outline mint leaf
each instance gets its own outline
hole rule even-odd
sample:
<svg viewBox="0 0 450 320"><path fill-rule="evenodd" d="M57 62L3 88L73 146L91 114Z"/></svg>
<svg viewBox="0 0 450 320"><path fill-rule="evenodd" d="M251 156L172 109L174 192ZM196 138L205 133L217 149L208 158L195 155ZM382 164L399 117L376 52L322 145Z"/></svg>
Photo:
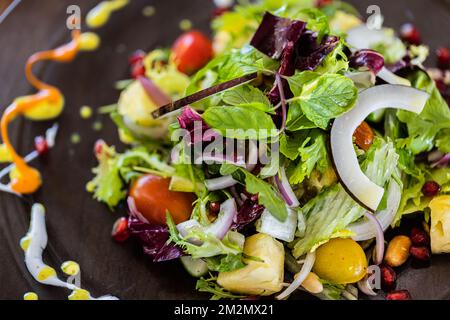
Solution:
<svg viewBox="0 0 450 320"><path fill-rule="evenodd" d="M357 89L354 84L353 81L344 76L336 74L327 74L317 77L312 74L306 76L299 73L288 80L291 89L295 97L290 104L290 108L294 108L298 114L301 110L308 120L315 124L318 128L326 129L330 119L336 118L350 109L354 104L357 98ZM314 79L304 83L306 77Z"/></svg>
<svg viewBox="0 0 450 320"><path fill-rule="evenodd" d="M270 106L270 102L266 96L262 91L255 87L248 85L242 85L224 92L222 100L227 104L235 106L245 104L260 103L264 105Z"/></svg>
<svg viewBox="0 0 450 320"><path fill-rule="evenodd" d="M202 116L205 122L212 128L220 132L224 136L228 138L241 139L265 139L277 135L277 130L271 117L263 111L243 106L224 106L220 107L211 107L206 110Z"/></svg>
<svg viewBox="0 0 450 320"><path fill-rule="evenodd" d="M240 170L245 174L245 184L247 191L253 194L258 194L259 204L263 205L274 217L280 221L284 222L288 215L286 204L277 191L274 186L256 177L252 174L244 170Z"/></svg>

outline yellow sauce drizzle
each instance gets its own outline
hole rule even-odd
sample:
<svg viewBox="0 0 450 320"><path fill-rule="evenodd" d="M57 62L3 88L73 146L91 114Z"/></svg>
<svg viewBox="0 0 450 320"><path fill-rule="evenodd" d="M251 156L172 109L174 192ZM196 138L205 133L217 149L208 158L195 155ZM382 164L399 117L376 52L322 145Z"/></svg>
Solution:
<svg viewBox="0 0 450 320"><path fill-rule="evenodd" d="M100 2L97 6L90 10L86 17L86 24L91 28L97 28L101 27L107 23L110 17L113 12L119 10L129 4L129 0L112 0L108 1L104 1Z"/></svg>
<svg viewBox="0 0 450 320"><path fill-rule="evenodd" d="M24 300L38 300L38 295L36 293L32 292L28 292L24 294L23 299Z"/></svg>
<svg viewBox="0 0 450 320"><path fill-rule="evenodd" d="M72 276L76 275L80 272L80 268L79 264L73 261L65 261L61 266L61 270L67 275Z"/></svg>
<svg viewBox="0 0 450 320"><path fill-rule="evenodd" d="M38 274L37 277L38 281L44 281L49 278L51 277L55 277L56 276L56 272L54 268L51 267L46 265L40 269Z"/></svg>
<svg viewBox="0 0 450 320"><path fill-rule="evenodd" d="M20 241L20 246L24 252L25 251L29 248L29 247L31 240L30 234L29 236L27 233L27 235L23 237Z"/></svg>
<svg viewBox="0 0 450 320"><path fill-rule="evenodd" d="M45 83L36 78L32 71L33 66L38 62L45 60L51 60L61 62L67 62L73 60L80 49L80 30L75 30L72 34L72 41L64 45L53 50L44 51L33 54L27 61L25 69L25 73L28 80L35 88L39 90L36 94L17 98L5 111L0 122L1 133L5 147L11 158L16 170L13 178L10 183L11 189L17 193L26 194L35 192L42 184L40 173L35 169L29 166L26 162L14 149L10 141L8 133L8 126L11 121L21 114L33 120L47 120L57 117L62 111L64 104L64 98L60 91L55 87Z"/></svg>
<svg viewBox="0 0 450 320"><path fill-rule="evenodd" d="M100 45L101 41L100 37L96 33L92 32L86 32L81 34L80 41L80 50L85 51L94 51L98 49Z"/></svg>
<svg viewBox="0 0 450 320"><path fill-rule="evenodd" d="M79 288L78 288L74 290L73 291L68 297L68 300L90 300L92 299L89 292L86 290Z"/></svg>

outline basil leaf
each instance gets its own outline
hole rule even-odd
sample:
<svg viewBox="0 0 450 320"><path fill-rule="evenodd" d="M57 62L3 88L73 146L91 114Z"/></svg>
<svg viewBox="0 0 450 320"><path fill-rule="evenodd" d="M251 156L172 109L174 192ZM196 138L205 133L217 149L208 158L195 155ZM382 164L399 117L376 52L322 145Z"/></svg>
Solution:
<svg viewBox="0 0 450 320"><path fill-rule="evenodd" d="M325 74L303 84L305 76L301 73L288 80L290 87L296 98L290 104L290 108L294 108L298 114L299 107L309 121L313 122L318 128L326 129L330 119L336 118L350 109L354 104L357 98L357 89L354 84L353 81L344 76L336 74Z"/></svg>
<svg viewBox="0 0 450 320"><path fill-rule="evenodd" d="M277 135L278 132L274 123L270 116L261 110L250 108L243 106L224 106L220 107L211 107L206 110L203 115L204 121L212 128L220 132L224 136L228 138L239 139L255 139L253 140L264 139Z"/></svg>
<svg viewBox="0 0 450 320"><path fill-rule="evenodd" d="M247 191L253 194L258 194L258 198L259 204L263 205L274 217L280 221L284 222L288 215L286 204L279 194L277 190L270 184L256 177L252 174L244 170L239 170L245 174L245 184Z"/></svg>

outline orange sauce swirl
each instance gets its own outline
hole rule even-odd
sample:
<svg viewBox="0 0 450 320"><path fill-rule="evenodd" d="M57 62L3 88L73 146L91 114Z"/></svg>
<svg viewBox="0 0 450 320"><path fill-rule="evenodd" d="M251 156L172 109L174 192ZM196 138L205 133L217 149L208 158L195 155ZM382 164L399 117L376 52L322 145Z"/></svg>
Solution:
<svg viewBox="0 0 450 320"><path fill-rule="evenodd" d="M26 64L25 71L27 79L38 91L37 93L16 99L12 104L7 107L1 119L0 125L2 138L7 151L11 154L12 161L15 166L15 170L10 183L11 190L21 194L29 194L34 192L41 186L42 182L40 172L28 165L22 156L17 153L11 143L8 133L8 125L18 116L28 112L32 112L35 108L46 107L54 110L49 112L47 119L55 118L64 105L64 98L61 92L55 87L45 83L38 79L33 73L32 68L38 62L46 60L50 60L60 62L67 62L72 61L80 50L80 31L75 29L72 33L72 40L68 43L52 50L38 52L29 57Z"/></svg>

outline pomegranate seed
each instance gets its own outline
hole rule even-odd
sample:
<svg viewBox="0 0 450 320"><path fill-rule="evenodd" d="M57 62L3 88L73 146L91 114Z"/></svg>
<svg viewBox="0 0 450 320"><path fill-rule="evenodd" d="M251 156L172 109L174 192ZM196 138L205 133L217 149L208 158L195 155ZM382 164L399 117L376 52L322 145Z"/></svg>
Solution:
<svg viewBox="0 0 450 320"><path fill-rule="evenodd" d="M145 67L142 61L134 64L131 68L131 74L134 79L136 79L141 76L145 76Z"/></svg>
<svg viewBox="0 0 450 320"><path fill-rule="evenodd" d="M145 57L145 52L141 50L138 50L136 51L130 55L129 60L129 65L132 66L139 62L142 62Z"/></svg>
<svg viewBox="0 0 450 320"><path fill-rule="evenodd" d="M252 195L250 198L251 201L255 203L257 203L259 198L258 195L259 194L254 194L256 195Z"/></svg>
<svg viewBox="0 0 450 320"><path fill-rule="evenodd" d="M124 217L121 217L114 223L111 234L114 240L118 242L123 242L127 240L129 238L130 234L128 227L128 218Z"/></svg>
<svg viewBox="0 0 450 320"><path fill-rule="evenodd" d="M393 291L389 292L386 296L386 300L411 300L411 296L408 290L396 290L398 291Z"/></svg>
<svg viewBox="0 0 450 320"><path fill-rule="evenodd" d="M400 29L400 35L402 39L403 40L411 44L418 45L421 43L421 38L420 34L418 30L413 24L409 23L402 25Z"/></svg>
<svg viewBox="0 0 450 320"><path fill-rule="evenodd" d="M436 51L436 53L438 61L438 67L442 69L450 69L450 52L448 48L442 47Z"/></svg>
<svg viewBox="0 0 450 320"><path fill-rule="evenodd" d="M101 139L100 139L96 141L94 147L94 153L96 156L101 154L103 149L103 146L105 142Z"/></svg>
<svg viewBox="0 0 450 320"><path fill-rule="evenodd" d="M209 207L210 213L214 215L218 215L220 211L220 202L216 201L214 202L210 202Z"/></svg>
<svg viewBox="0 0 450 320"><path fill-rule="evenodd" d="M316 6L320 8L331 4L334 1L332 0L317 0L316 2Z"/></svg>
<svg viewBox="0 0 450 320"><path fill-rule="evenodd" d="M441 94L444 94L446 92L447 86L444 82L443 80L439 79L434 81L436 82L435 83L437 88Z"/></svg>
<svg viewBox="0 0 450 320"><path fill-rule="evenodd" d="M37 136L34 141L35 149L38 153L41 156L47 153L49 149L49 146L47 140L42 136Z"/></svg>
<svg viewBox="0 0 450 320"><path fill-rule="evenodd" d="M390 266L382 264L380 268L381 274L381 280L382 286L384 290L391 290L395 288L396 282L397 277L395 272Z"/></svg>
<svg viewBox="0 0 450 320"><path fill-rule="evenodd" d="M429 243L429 237L425 231L419 228L415 227L413 228L412 228L410 237L413 244L413 245L418 246L427 246Z"/></svg>
<svg viewBox="0 0 450 320"><path fill-rule="evenodd" d="M417 246L412 246L410 249L410 253L413 258L417 260L422 262L426 262L430 260L431 257L430 252L428 248L424 246L416 247Z"/></svg>
<svg viewBox="0 0 450 320"><path fill-rule="evenodd" d="M428 181L423 185L422 190L422 192L425 196L430 197L437 195L439 192L441 187L440 186L437 182L433 181Z"/></svg>
<svg viewBox="0 0 450 320"><path fill-rule="evenodd" d="M223 15L225 13L230 11L230 8L224 7L218 7L214 9L213 13L213 17L219 17Z"/></svg>

